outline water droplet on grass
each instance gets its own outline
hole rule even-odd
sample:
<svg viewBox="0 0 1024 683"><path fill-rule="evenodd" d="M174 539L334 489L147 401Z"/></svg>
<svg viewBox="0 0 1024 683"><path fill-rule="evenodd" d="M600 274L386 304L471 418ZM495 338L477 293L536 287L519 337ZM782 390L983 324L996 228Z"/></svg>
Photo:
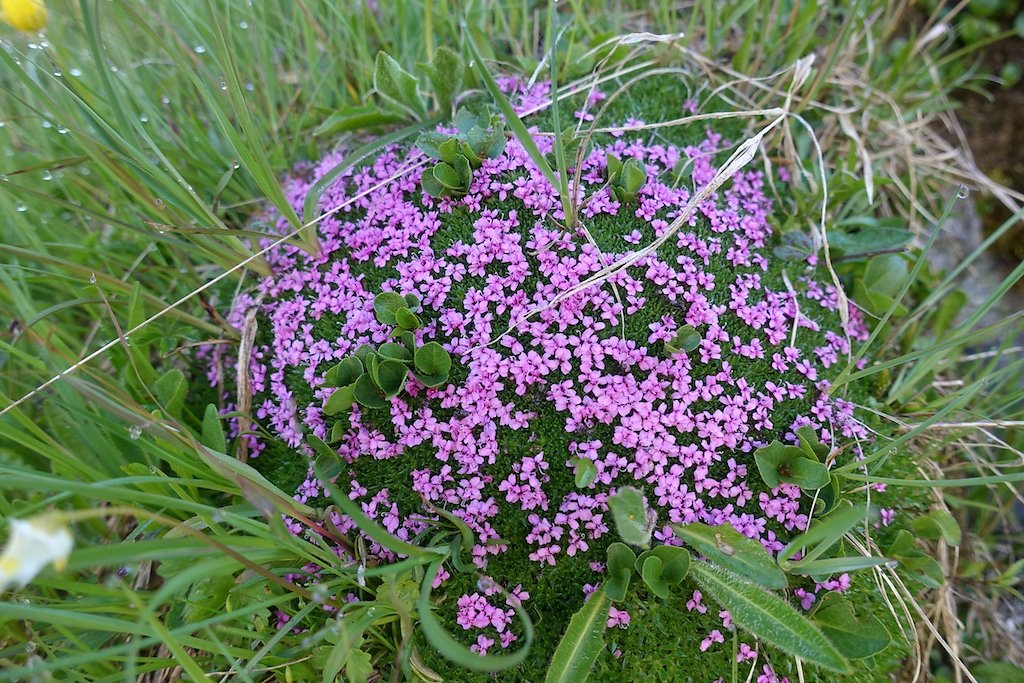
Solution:
<svg viewBox="0 0 1024 683"><path fill-rule="evenodd" d="M27 211L27 207L24 203L18 202L15 207L17 212L22 213L26 212Z"/></svg>
<svg viewBox="0 0 1024 683"><path fill-rule="evenodd" d="M957 192L957 197L960 199L964 199L968 198L970 194L970 190L968 189L966 185L960 185Z"/></svg>
<svg viewBox="0 0 1024 683"><path fill-rule="evenodd" d="M142 429L137 425L133 425L129 427L128 434L130 439L134 441L139 439L142 434Z"/></svg>
<svg viewBox="0 0 1024 683"><path fill-rule="evenodd" d="M201 45L197 45L193 48L195 53L199 54L203 54L206 52L206 48Z"/></svg>

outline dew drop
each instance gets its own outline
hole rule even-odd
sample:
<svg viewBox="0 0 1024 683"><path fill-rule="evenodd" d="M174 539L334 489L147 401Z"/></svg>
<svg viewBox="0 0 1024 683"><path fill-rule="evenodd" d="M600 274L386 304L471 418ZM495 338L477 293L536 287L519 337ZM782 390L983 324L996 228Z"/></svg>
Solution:
<svg viewBox="0 0 1024 683"><path fill-rule="evenodd" d="M97 277L95 273L91 273L90 278L89 277L90 283L95 284L97 283Z"/></svg>
<svg viewBox="0 0 1024 683"><path fill-rule="evenodd" d="M143 123L147 123L149 120L148 116L144 114L143 114L139 116L139 121Z"/></svg>
<svg viewBox="0 0 1024 683"><path fill-rule="evenodd" d="M43 120L41 126L46 129L52 128L53 124L49 121L47 120Z"/></svg>
<svg viewBox="0 0 1024 683"><path fill-rule="evenodd" d="M140 426L136 425L131 425L128 430L128 435L131 440L138 440L142 434L142 430ZM95 275L91 279L94 284L95 282Z"/></svg>
<svg viewBox="0 0 1024 683"><path fill-rule="evenodd" d="M26 212L27 211L27 207L24 203L18 202L15 207L17 212L22 213Z"/></svg>
<svg viewBox="0 0 1024 683"><path fill-rule="evenodd" d="M70 75L73 77L80 77L83 73L81 69L74 67L69 70Z"/></svg>
<svg viewBox="0 0 1024 683"><path fill-rule="evenodd" d="M957 194L958 199L964 199L968 198L970 194L970 190L966 186L961 184L958 189Z"/></svg>
<svg viewBox="0 0 1024 683"><path fill-rule="evenodd" d="M55 70L53 73L54 77L59 78L61 78L63 75L61 71L59 70Z"/></svg>
<svg viewBox="0 0 1024 683"><path fill-rule="evenodd" d="M57 128L57 132L61 135L65 135L69 132L68 128L61 126Z"/></svg>
<svg viewBox="0 0 1024 683"><path fill-rule="evenodd" d="M232 165L232 170L236 170L240 168L240 164L237 160L233 160Z"/></svg>
<svg viewBox="0 0 1024 683"><path fill-rule="evenodd" d="M197 45L193 48L195 53L199 54L203 54L206 52L206 48L201 45Z"/></svg>
<svg viewBox="0 0 1024 683"><path fill-rule="evenodd" d="M239 26L242 30L246 30L250 27L249 26L248 22L244 21L239 22Z"/></svg>
<svg viewBox="0 0 1024 683"><path fill-rule="evenodd" d="M45 181L50 181L54 178L52 172L48 170L44 170L42 174L42 179Z"/></svg>
<svg viewBox="0 0 1024 683"><path fill-rule="evenodd" d="M2 128L6 126L6 122L2 120L0 120L0 128Z"/></svg>

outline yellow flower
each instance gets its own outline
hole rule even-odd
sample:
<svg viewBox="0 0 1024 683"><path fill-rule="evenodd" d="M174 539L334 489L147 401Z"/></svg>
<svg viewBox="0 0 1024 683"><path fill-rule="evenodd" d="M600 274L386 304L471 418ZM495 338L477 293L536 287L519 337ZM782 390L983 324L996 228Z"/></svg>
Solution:
<svg viewBox="0 0 1024 683"><path fill-rule="evenodd" d="M24 32L35 33L43 29L47 19L47 11L43 0L0 0L0 17L14 28Z"/></svg>
<svg viewBox="0 0 1024 683"><path fill-rule="evenodd" d="M10 586L23 587L50 563L59 570L64 568L73 546L73 539L67 527L50 515L43 515L24 520L10 519L11 535L3 552L0 556L0 595Z"/></svg>

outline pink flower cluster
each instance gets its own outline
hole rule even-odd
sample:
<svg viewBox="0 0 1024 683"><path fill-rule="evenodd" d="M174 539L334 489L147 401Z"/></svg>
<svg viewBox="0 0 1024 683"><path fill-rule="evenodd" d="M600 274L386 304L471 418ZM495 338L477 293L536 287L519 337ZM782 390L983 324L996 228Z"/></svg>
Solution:
<svg viewBox="0 0 1024 683"><path fill-rule="evenodd" d="M384 413L355 409L337 451L350 465L340 487L396 536L409 540L425 528L423 507L404 506L397 487L460 516L478 536L472 557L481 572L503 553L523 554L541 570L558 562L604 548L614 535L606 501L619 485L642 486L659 514L658 541L676 543L667 523L730 523L774 551L783 545L777 534L807 526L806 500L794 485L766 490L753 465L752 451L776 437L795 442L795 430L809 423L826 444L866 435L850 404L828 396L829 380L850 351L850 340L866 338L865 327L855 310L846 329L839 324L837 291L809 264L789 264L792 288L781 285L771 266L771 204L758 171L743 171L697 210L663 247L607 280L552 305L552 299L667 231L696 188L714 177L713 156L728 143L710 131L699 145L681 148L625 134L591 150L581 168L582 221L598 238L596 245L582 229L567 227L557 193L517 140L475 172L468 196L435 200L422 193L408 148L390 147L367 165L348 169L322 194L322 208L345 207L319 222L322 250L315 256L288 245L268 254L273 273L237 300L231 320L240 326L246 312L256 307L263 333L250 361L255 418L292 448L305 450L304 434L326 438L332 423L320 409L332 390L322 387L324 371L365 343L383 343L391 330L374 319L373 298L380 290L419 295L424 307L418 339L440 341L455 360L457 382L431 390L412 380ZM476 652L514 643L513 611L473 592L458 599L455 620L463 629L477 631ZM634 204L622 205L606 189L606 154L640 160L649 175ZM288 200L300 210L311 185L342 160L333 153L288 186ZM693 325L702 337L695 351L670 354L663 347L683 325ZM408 479L377 482L360 475L362 464L390 460ZM576 460L592 461L597 478L581 490L567 485ZM553 429L567 435L567 451L554 453L537 435ZM547 99L546 84L519 96L521 111ZM312 502L324 493L311 473L296 497ZM691 185L674 183L672 170L683 160L692 173ZM714 628L700 645L702 651L724 642L722 631ZM630 615L616 609L608 625L626 627ZM625 332L635 315L646 322L639 333ZM707 611L696 591L687 609ZM495 576L496 581L515 584L527 577ZM551 138L536 138L543 152ZM747 645L740 657L757 657Z"/></svg>

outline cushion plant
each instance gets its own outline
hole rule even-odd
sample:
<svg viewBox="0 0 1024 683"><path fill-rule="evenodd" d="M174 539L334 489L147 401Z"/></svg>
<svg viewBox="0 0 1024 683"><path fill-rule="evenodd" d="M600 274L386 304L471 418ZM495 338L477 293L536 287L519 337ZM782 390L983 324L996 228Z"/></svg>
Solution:
<svg viewBox="0 0 1024 683"><path fill-rule="evenodd" d="M233 316L238 325L255 310L256 343L247 362L255 419L269 434L248 436L255 466L306 504L326 510L324 515L348 541L338 563L372 567L397 562L436 537L455 538L443 562L432 564L418 607L482 662L531 649L501 680L541 681L565 632L579 633L593 680L726 681L737 667L759 681L798 680L793 653L805 659L804 680L883 680L904 653L893 617L867 569L882 562L820 538L787 548L815 518L833 519L839 535L867 521L863 485L834 475L861 455L870 435L853 403L864 387L832 386L869 330L863 316L846 302L813 251L796 258L778 246L785 179L743 169L678 226L672 226L693 193L710 181L741 133L735 127L646 130L641 121L675 118L694 107L678 77L649 80L606 110L601 125L629 123L627 131L599 134L582 148L574 222L535 157L486 105L414 143L394 144L338 175L318 200L320 210L344 207L319 221L319 251L284 245L268 255L273 274L237 299ZM457 681L489 678L449 661L436 636L415 641L417 666ZM289 200L300 211L312 187L344 157L334 154L290 180ZM546 100L549 87L504 80L501 86L521 113ZM541 134L551 122L544 114L525 120L539 153L554 158L555 137ZM662 246L585 288L579 285L666 234ZM589 122L604 96L599 90L573 102L574 121ZM755 622L779 614L795 623L782 631ZM316 584L320 568L309 567L293 580ZM309 533L299 520L287 520L292 533ZM409 571L413 582L425 580L422 567ZM874 526L893 521L887 509Z"/></svg>

